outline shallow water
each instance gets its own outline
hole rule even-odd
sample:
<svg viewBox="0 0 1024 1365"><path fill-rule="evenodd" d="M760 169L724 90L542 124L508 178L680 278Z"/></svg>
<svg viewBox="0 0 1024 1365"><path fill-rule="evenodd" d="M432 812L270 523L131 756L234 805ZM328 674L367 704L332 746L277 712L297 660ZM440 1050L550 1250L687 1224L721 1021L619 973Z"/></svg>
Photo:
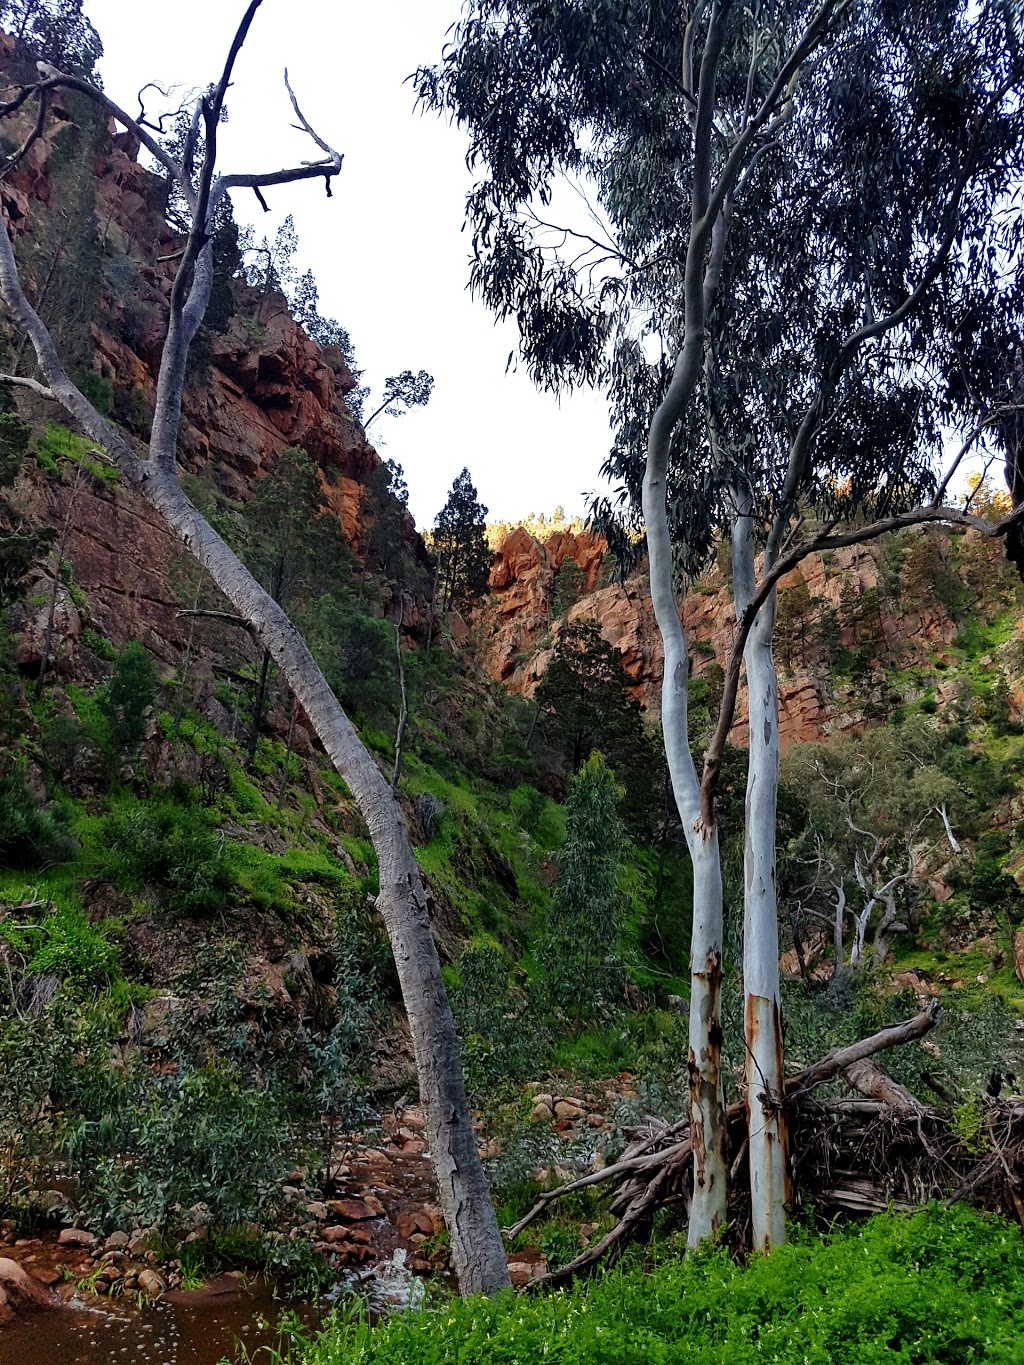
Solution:
<svg viewBox="0 0 1024 1365"><path fill-rule="evenodd" d="M26 1316L0 1332L0 1365L218 1365L223 1358L236 1359L240 1343L251 1353L259 1346L276 1345L280 1337L276 1325L282 1313L297 1309L307 1321L316 1315L307 1305L289 1305L273 1298L268 1286L259 1283L246 1289L222 1286L218 1293L217 1282L201 1291L173 1295L137 1312L132 1304L71 1302L68 1306Z"/></svg>

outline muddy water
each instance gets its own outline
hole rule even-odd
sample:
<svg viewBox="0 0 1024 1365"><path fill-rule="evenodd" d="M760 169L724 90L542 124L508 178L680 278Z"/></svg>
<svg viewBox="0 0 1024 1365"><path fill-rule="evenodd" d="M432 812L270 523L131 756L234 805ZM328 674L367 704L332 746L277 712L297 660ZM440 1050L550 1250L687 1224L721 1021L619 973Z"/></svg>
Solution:
<svg viewBox="0 0 1024 1365"><path fill-rule="evenodd" d="M260 1346L277 1346L280 1337L276 1325L283 1312L296 1310L307 1323L315 1320L315 1311L307 1305L285 1304L274 1298L266 1285L260 1283L243 1289L234 1281L215 1281L197 1292L173 1294L138 1312L133 1305L90 1298L87 1304L80 1300L50 1311L25 1316L0 1334L0 1365L218 1365L222 1359L237 1360L243 1347L252 1354Z"/></svg>

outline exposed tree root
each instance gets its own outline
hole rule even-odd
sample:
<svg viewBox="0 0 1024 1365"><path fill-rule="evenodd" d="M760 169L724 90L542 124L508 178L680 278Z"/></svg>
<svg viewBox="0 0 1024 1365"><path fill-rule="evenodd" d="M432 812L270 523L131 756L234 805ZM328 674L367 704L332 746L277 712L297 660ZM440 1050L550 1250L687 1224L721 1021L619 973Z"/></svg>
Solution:
<svg viewBox="0 0 1024 1365"><path fill-rule="evenodd" d="M1024 1098L987 1101L978 1133L966 1139L951 1128L948 1111L926 1106L870 1059L888 1048L923 1037L939 1019L940 1009L934 1000L919 1014L848 1047L837 1049L786 1081L786 1102L792 1133L795 1200L818 1209L863 1214L893 1209L910 1209L934 1198L950 1204L967 1197L1024 1221ZM688 1122L671 1125L653 1117L631 1131L629 1143L616 1163L542 1194L530 1212L505 1232L510 1241L567 1194L599 1186L611 1186L610 1210L619 1218L613 1229L571 1261L532 1282L532 1287L560 1285L593 1269L601 1260L614 1260L631 1241L648 1233L656 1210L674 1202L689 1208L693 1164ZM739 1100L727 1109L729 1149L732 1153L730 1227L738 1247L745 1244L749 1217L746 1181L746 1104ZM812 1094L817 1087L841 1075L860 1096L819 1102Z"/></svg>

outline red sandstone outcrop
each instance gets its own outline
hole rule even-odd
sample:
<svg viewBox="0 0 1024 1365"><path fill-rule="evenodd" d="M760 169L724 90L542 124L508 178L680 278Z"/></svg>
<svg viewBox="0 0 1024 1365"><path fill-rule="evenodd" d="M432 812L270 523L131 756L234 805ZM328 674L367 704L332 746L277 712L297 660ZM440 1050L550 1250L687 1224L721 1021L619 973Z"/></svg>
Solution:
<svg viewBox="0 0 1024 1365"><path fill-rule="evenodd" d="M532 696L551 658L559 623L553 622L554 566L568 556L576 558L590 590L568 609L568 620L596 620L605 639L616 649L644 707L657 714L662 672L662 652L645 573L636 573L624 583L597 588L604 545L598 537L558 535L541 544L520 526L509 533L497 550L490 580L491 596L476 612L475 623L485 669L519 695ZM872 686L835 686L823 668L780 668L780 737L783 747L840 731L860 729L865 723L864 702L871 700ZM881 585L877 546L861 545L834 551L828 564L822 555L809 556L799 570L782 581L781 594L803 580L818 612L827 606L835 610ZM698 677L726 659L732 643L735 615L728 583L714 573L691 590L684 601L683 618L690 639L694 673ZM904 600L881 600L880 631L890 645L901 647L909 661L955 639L955 624L936 602L916 608ZM746 744L746 698L741 690L732 741ZM840 643L851 648L856 644L856 628L848 623L840 627Z"/></svg>
<svg viewBox="0 0 1024 1365"><path fill-rule="evenodd" d="M289 314L285 300L273 292L264 296L235 279L235 311L225 333L209 332L184 399L180 458L190 472L210 478L221 494L243 502L287 446L302 445L320 469L325 501L342 523L347 540L358 550L365 485L381 461L344 402L355 381L337 347L316 345ZM172 281L181 240L165 219L166 184L138 163L138 140L111 128L93 163L97 229L113 268L107 272L90 326L93 369L139 417L140 430L153 404ZM169 668L179 662L190 623L179 618L185 555L144 502L125 486L88 477L77 487L67 557L74 566L75 584L88 602L87 622L116 643L137 637ZM0 190L14 230L33 262L33 247L44 253L50 205L56 202L64 143L85 137L55 97L50 125ZM18 492L26 515L37 524L59 527L68 515L71 487L36 472L24 478ZM58 601L59 666L73 669L83 622L69 591L61 590ZM25 608L20 663L30 669L41 651L46 608ZM204 624L195 631L199 656L219 653L226 637ZM30 397L25 409L39 424L64 418ZM13 41L0 34L0 61L18 62ZM422 616L422 604L409 603L406 623ZM50 585L42 579L30 599L38 604ZM29 264L24 282L31 295L38 286ZM406 521L410 543L418 540L411 518Z"/></svg>
<svg viewBox="0 0 1024 1365"><path fill-rule="evenodd" d="M507 682L513 692L530 696L546 665L546 658L538 660L538 643L550 626L556 574L566 558L572 558L581 570L587 593L595 590L606 548L603 538L587 533L557 532L543 544L522 527L516 527L504 538L496 553L489 580L491 595L475 620L484 638L484 668L494 677Z"/></svg>

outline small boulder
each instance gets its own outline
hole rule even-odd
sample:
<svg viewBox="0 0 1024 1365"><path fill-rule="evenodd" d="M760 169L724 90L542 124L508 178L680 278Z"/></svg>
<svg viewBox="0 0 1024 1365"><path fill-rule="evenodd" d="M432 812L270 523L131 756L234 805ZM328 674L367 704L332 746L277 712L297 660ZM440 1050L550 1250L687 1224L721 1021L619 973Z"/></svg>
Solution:
<svg viewBox="0 0 1024 1365"><path fill-rule="evenodd" d="M141 1257L148 1251L154 1236L153 1229L139 1229L131 1234L127 1248L130 1255L134 1257Z"/></svg>
<svg viewBox="0 0 1024 1365"><path fill-rule="evenodd" d="M143 1269L138 1276L138 1288L151 1298L158 1298L165 1292L166 1286L164 1280L154 1269Z"/></svg>
<svg viewBox="0 0 1024 1365"><path fill-rule="evenodd" d="M99 1239L93 1234L84 1229L72 1227L63 1229L58 1236L58 1245L90 1249L96 1246Z"/></svg>
<svg viewBox="0 0 1024 1365"><path fill-rule="evenodd" d="M400 1234L403 1238L410 1239L414 1233L420 1233L430 1237L434 1232L434 1221L430 1214L424 1209L406 1211L397 1216L396 1225Z"/></svg>
<svg viewBox="0 0 1024 1365"><path fill-rule="evenodd" d="M338 1217L348 1222L357 1222L371 1219L376 1215L366 1200L354 1198L345 1199L325 1201L327 1208Z"/></svg>
<svg viewBox="0 0 1024 1365"><path fill-rule="evenodd" d="M322 1241L332 1246L345 1242L350 1241L350 1229L343 1225L334 1225L322 1229L320 1234Z"/></svg>
<svg viewBox="0 0 1024 1365"><path fill-rule="evenodd" d="M44 1285L30 1275L20 1264L8 1258L0 1258L0 1290L4 1297L4 1306L13 1312L29 1308L43 1308L51 1306L54 1302L54 1297Z"/></svg>
<svg viewBox="0 0 1024 1365"><path fill-rule="evenodd" d="M104 1251L109 1252L109 1251L122 1250L128 1247L130 1240L129 1235L123 1231L115 1231L108 1236L104 1243Z"/></svg>
<svg viewBox="0 0 1024 1365"><path fill-rule="evenodd" d="M28 1272L30 1276L45 1287L50 1288L59 1283L62 1277L60 1271L53 1268L41 1267L31 1267Z"/></svg>
<svg viewBox="0 0 1024 1365"><path fill-rule="evenodd" d="M507 1265L511 1281L514 1286L523 1286L542 1276L546 1271L546 1267L543 1261L536 1261L510 1260Z"/></svg>

